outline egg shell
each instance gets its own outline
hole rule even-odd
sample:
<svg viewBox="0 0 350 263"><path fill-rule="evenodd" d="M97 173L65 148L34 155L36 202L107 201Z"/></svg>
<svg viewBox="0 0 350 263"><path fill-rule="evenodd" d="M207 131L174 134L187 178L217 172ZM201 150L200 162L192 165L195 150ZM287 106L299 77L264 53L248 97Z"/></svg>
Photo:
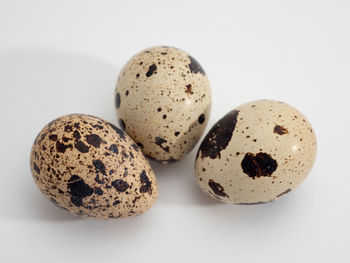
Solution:
<svg viewBox="0 0 350 263"><path fill-rule="evenodd" d="M269 202L287 194L298 186L308 175L313 165L317 149L316 138L310 123L298 110L285 103L271 100L260 100L247 103L228 113L213 126L202 142L198 151L195 164L195 173L197 181L202 190L219 200L232 203L249 204Z"/></svg>
<svg viewBox="0 0 350 263"><path fill-rule="evenodd" d="M138 215L149 209L156 200L158 193L156 178L148 162L137 145L121 130L112 124L93 116L79 114L65 115L47 124L38 135L31 150L30 166L34 180L42 193L57 206L77 215L102 219L125 217Z"/></svg>
<svg viewBox="0 0 350 263"><path fill-rule="evenodd" d="M140 147L145 155L162 163L167 163L182 159L197 143L205 129L209 118L211 102L211 93L208 79L203 69L195 59L183 51L172 47L153 47L140 52L130 59L121 71L117 81L115 93L115 104L120 125Z"/></svg>

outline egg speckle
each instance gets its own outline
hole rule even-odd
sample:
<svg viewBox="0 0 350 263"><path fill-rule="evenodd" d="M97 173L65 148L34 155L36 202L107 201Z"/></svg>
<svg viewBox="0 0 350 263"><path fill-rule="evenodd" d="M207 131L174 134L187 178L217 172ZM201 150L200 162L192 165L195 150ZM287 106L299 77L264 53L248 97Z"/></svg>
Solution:
<svg viewBox="0 0 350 263"><path fill-rule="evenodd" d="M206 127L210 112L211 100L211 94L209 82L204 70L195 59L183 51L172 47L153 47L136 54L123 68L118 78L115 93L115 106L119 119L119 124L141 148L145 155L162 163L167 163L182 159L196 144Z"/></svg>
<svg viewBox="0 0 350 263"><path fill-rule="evenodd" d="M285 103L269 100L261 100L244 104L228 113L213 126L202 142L198 151L195 164L195 172L197 181L202 190L208 193L216 199L231 203L248 204L264 203L278 198L292 191L306 178L312 167L315 159L317 149L316 138L310 123L299 111Z"/></svg>
<svg viewBox="0 0 350 263"><path fill-rule="evenodd" d="M143 213L152 206L158 194L157 182L151 167L139 148L124 132L112 124L93 116L80 114L73 114L61 117L51 122L38 134L31 151L31 168L34 180L43 194L57 206L80 216L104 219L134 216Z"/></svg>

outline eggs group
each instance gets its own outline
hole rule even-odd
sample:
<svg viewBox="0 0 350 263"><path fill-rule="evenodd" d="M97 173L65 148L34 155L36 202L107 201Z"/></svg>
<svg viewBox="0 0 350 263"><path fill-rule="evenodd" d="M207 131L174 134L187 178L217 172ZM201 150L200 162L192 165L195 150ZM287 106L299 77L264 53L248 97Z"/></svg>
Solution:
<svg viewBox="0 0 350 263"><path fill-rule="evenodd" d="M202 142L198 151L195 164L195 175L198 183L202 190L208 193L213 197L226 202L246 204L268 202L283 196L300 185L309 173L314 163L317 147L316 138L310 123L297 109L285 103L269 100L261 100L247 103L242 105L228 113L214 125Z"/></svg>
<svg viewBox="0 0 350 263"><path fill-rule="evenodd" d="M53 121L44 127L37 137L32 148L30 164L34 180L43 194L56 205L74 214L89 217L104 219L134 216L143 213L151 207L157 198L158 190L156 179L150 165L143 155L139 147L121 130L110 123L96 117L80 114L73 114L64 116Z"/></svg>
<svg viewBox="0 0 350 263"><path fill-rule="evenodd" d="M106 219L135 216L144 213L153 205L158 195L158 188L156 178L146 157L165 164L180 160L190 152L199 140L205 129L209 118L211 106L211 91L209 81L203 68L192 56L177 48L165 46L158 46L143 50L132 57L122 69L118 77L114 95L115 109L117 113L120 129L108 122L94 116L82 114L67 115L54 120L44 127L36 138L31 150L30 165L34 180L41 192L55 205L74 214L91 218ZM303 114L293 107L285 103L272 100L257 100L242 105L229 112L212 127L201 143L195 161L195 177L200 188L214 198L228 203L253 204L269 202L287 194L300 185L310 172L315 159L317 148L316 138L310 123Z"/></svg>
<svg viewBox="0 0 350 263"><path fill-rule="evenodd" d="M211 92L209 82L205 72L199 63L191 56L183 51L176 48L159 46L143 50L130 59L123 68L118 78L115 93L115 105L120 125L140 147L145 155L162 163L167 163L182 159L194 146L198 141L204 130L209 118L211 102Z"/></svg>

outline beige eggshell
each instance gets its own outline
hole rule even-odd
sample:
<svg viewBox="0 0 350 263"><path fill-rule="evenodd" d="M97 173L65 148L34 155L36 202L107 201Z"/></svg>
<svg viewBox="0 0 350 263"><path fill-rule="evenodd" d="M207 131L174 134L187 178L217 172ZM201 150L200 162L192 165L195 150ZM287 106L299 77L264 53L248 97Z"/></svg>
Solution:
<svg viewBox="0 0 350 263"><path fill-rule="evenodd" d="M299 111L285 103L269 100L260 100L247 103L230 112L215 124L206 136L200 146L195 163L195 173L197 181L202 190L208 193L213 197L226 202L246 204L268 202L278 198L296 188L307 176L313 165L317 149L316 138L310 123Z"/></svg>
<svg viewBox="0 0 350 263"><path fill-rule="evenodd" d="M149 209L157 199L158 191L156 179L150 166L137 145L122 131L112 124L93 116L78 114L64 116L53 121L43 128L36 138L32 148L30 164L34 180L43 194L56 205L74 214L82 216L103 219L126 217L138 215Z"/></svg>
<svg viewBox="0 0 350 263"><path fill-rule="evenodd" d="M203 69L195 59L183 51L172 47L153 47L140 52L130 59L121 71L117 81L115 93L115 104L120 125L140 147L145 155L163 163L167 163L182 159L195 145L204 131L210 114L211 96L209 81Z"/></svg>

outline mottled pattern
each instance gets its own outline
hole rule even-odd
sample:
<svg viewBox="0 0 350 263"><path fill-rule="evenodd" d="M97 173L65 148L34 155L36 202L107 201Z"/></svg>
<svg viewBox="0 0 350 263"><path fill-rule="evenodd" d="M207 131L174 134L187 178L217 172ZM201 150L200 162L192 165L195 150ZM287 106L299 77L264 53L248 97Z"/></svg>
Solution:
<svg viewBox="0 0 350 263"><path fill-rule="evenodd" d="M313 165L317 149L316 138L309 122L299 111L285 103L269 100L260 100L245 104L230 112L215 124L203 141L199 149L195 165L195 172L197 181L201 188L215 198L226 202L244 204L254 204L268 202L285 195L297 187L308 175Z"/></svg>
<svg viewBox="0 0 350 263"><path fill-rule="evenodd" d="M123 68L118 78L115 95L117 114L122 121L120 125L133 139L138 145L142 145L142 151L149 157L162 163L169 163L183 158L196 144L206 127L210 112L211 94L209 82L203 69L197 61L186 53L178 49L170 47L153 47L136 54Z"/></svg>
<svg viewBox="0 0 350 263"><path fill-rule="evenodd" d="M43 194L57 206L81 216L105 219L134 216L143 213L153 205L158 193L157 183L153 171L137 145L122 131L113 125L96 117L86 115L74 114L61 117L51 122L38 135L31 150L31 168L34 180Z"/></svg>

